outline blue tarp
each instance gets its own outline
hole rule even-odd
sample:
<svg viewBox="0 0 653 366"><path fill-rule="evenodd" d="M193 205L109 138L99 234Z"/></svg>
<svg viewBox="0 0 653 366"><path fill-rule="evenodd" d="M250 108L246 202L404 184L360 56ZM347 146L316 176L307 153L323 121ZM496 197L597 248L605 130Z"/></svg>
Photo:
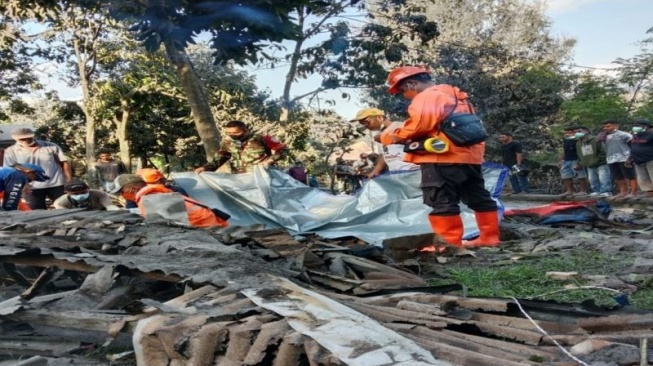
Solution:
<svg viewBox="0 0 653 366"><path fill-rule="evenodd" d="M285 228L295 235L314 233L326 238L334 238L352 236L380 246L384 239L432 232L427 216L431 209L423 204L420 187L421 171L396 172L380 176L367 182L356 195L333 195L318 189L309 187L297 181L280 170L257 168L253 173L241 174L209 173L173 173L174 180L195 199L211 207L215 207L232 215L230 225L241 225L264 224L270 228ZM498 198L508 173L506 168L499 164L487 163L482 166L487 187L503 212L503 205ZM478 234L473 213L465 207L463 217L468 238Z"/></svg>

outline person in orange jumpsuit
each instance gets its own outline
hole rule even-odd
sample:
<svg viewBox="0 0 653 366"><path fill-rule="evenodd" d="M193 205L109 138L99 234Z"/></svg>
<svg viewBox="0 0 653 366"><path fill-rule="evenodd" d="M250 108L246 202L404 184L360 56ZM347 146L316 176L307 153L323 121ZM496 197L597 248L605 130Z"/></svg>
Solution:
<svg viewBox="0 0 653 366"><path fill-rule="evenodd" d="M449 146L444 153L406 153L404 161L420 165L422 176L421 185L424 203L432 208L428 218L434 232L440 235L449 245L474 247L483 246L496 246L500 244L499 236L497 204L485 188L481 167L485 148L484 142L465 147L455 146L440 129L443 122L452 111L456 113L473 113L467 94L456 87L444 84L435 84L429 71L423 67L407 66L396 68L389 73L387 80L389 87L388 92L392 94L402 93L405 98L411 100L408 110L409 117L401 128L390 130L386 129L379 138L384 145L417 141L431 137L437 137ZM463 244L462 238L464 231L459 205L461 201L474 211L481 237Z"/></svg>
<svg viewBox="0 0 653 366"><path fill-rule="evenodd" d="M171 189L167 188L162 184L148 184L139 176L132 174L121 174L115 180L115 189L110 193L120 193L125 200L136 201L142 216L146 216L145 209L141 202L143 196L152 194L169 193L174 193ZM227 221L217 216L211 209L188 197L184 196L183 197L190 225L194 227L212 227L216 226L223 227L228 227Z"/></svg>

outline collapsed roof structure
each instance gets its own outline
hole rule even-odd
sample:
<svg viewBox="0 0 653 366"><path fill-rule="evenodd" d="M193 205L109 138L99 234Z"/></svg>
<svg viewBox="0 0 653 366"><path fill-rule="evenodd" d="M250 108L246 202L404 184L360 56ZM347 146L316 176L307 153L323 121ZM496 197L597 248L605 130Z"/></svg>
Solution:
<svg viewBox="0 0 653 366"><path fill-rule="evenodd" d="M0 353L16 360L54 362L65 358L73 364L152 365L565 365L576 364L554 344L593 350L597 340L618 342L638 352L639 339L652 336L653 315L623 308L611 310L585 304L562 304L540 301L453 296L447 293L462 288L456 285L431 287L423 279L354 239L327 240L314 235L296 239L283 230L264 230L261 225L210 230L193 229L160 223L145 223L140 216L124 211L103 211L57 210L3 213L0 217L0 256L3 292L0 308Z"/></svg>

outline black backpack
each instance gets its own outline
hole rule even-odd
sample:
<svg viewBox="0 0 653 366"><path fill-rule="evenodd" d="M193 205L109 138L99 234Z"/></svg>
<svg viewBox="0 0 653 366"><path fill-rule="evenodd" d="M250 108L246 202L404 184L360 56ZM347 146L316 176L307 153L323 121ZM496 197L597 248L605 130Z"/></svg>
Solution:
<svg viewBox="0 0 653 366"><path fill-rule="evenodd" d="M455 104L451 111L445 119L440 125L437 133L443 132L454 145L461 147L468 147L485 141L489 136L482 121L475 113L472 104L467 102L472 113L454 113L459 101L457 97Z"/></svg>

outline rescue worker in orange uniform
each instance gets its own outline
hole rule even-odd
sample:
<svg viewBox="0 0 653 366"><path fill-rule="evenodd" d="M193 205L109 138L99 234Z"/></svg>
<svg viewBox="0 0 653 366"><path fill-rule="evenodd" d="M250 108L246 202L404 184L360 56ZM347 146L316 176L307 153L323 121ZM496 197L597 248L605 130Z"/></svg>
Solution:
<svg viewBox="0 0 653 366"><path fill-rule="evenodd" d="M169 193L173 193L173 191L167 188L162 184L148 184L139 176L132 174L121 174L114 180L116 188L110 193L120 193L122 197L128 200L137 202L140 211L143 216L146 216L145 207L140 203L143 196L152 194ZM188 197L183 196L190 225L194 227L228 227L227 221L221 218L217 217L211 209Z"/></svg>
<svg viewBox="0 0 653 366"><path fill-rule="evenodd" d="M173 191L181 194L184 196L189 197L188 193L181 187L175 184L171 184L167 180L164 175L160 170L153 168L143 168L136 171L136 175L141 177L148 184L160 184Z"/></svg>
<svg viewBox="0 0 653 366"><path fill-rule="evenodd" d="M456 146L440 129L443 122L452 111L456 113L473 113L467 94L456 87L444 84L435 85L429 71L423 67L407 66L396 68L389 73L387 80L389 87L388 92L392 94L402 93L405 98L411 100L408 110L409 117L401 128L390 130L386 129L380 137L381 142L385 145L417 141L431 137L436 137L449 147L443 153L406 153L404 161L420 165L422 176L421 185L424 203L432 208L428 218L434 232L440 235L449 245L474 247L499 245L498 213L496 203L485 188L481 167L485 146L484 142L465 147ZM461 201L473 210L480 233L480 237L472 241L463 243L462 239L464 231L459 205Z"/></svg>

